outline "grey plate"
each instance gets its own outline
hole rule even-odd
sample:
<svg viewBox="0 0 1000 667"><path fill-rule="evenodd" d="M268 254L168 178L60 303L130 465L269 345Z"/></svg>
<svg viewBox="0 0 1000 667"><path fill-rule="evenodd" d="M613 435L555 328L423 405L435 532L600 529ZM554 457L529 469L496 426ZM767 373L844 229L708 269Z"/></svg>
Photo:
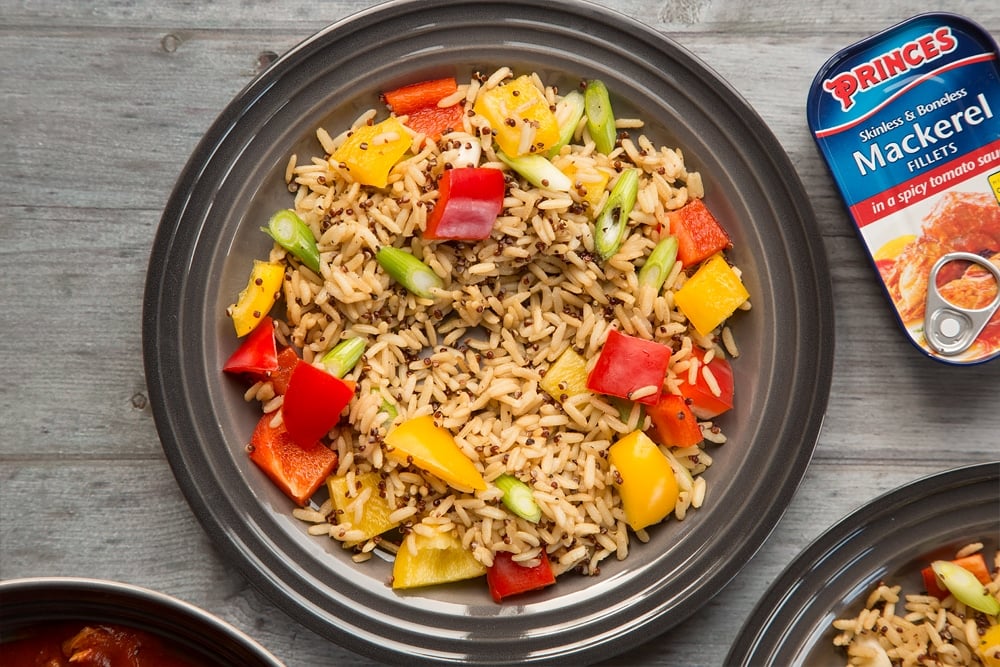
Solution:
<svg viewBox="0 0 1000 667"><path fill-rule="evenodd" d="M205 611L171 596L125 583L76 577L42 577L0 581L0 642L16 639L21 632L39 623L70 621L121 624L158 635L190 656L221 666L239 665L245 667L282 667L282 663L256 642L236 628Z"/></svg>
<svg viewBox="0 0 1000 667"><path fill-rule="evenodd" d="M847 657L832 645L834 618L856 615L863 608L865 598L880 580L903 585L904 590L922 591L921 569L934 559L951 557L961 545L982 540L987 550L1000 548L1000 461L954 469L919 479L874 500L837 523L817 539L792 562L766 592L737 637L726 661L726 665L806 665L810 667L843 666Z"/></svg>
<svg viewBox="0 0 1000 667"><path fill-rule="evenodd" d="M228 559L289 614L319 633L354 650L382 659L515 663L549 660L591 661L618 653L679 623L716 594L761 545L787 505L812 455L826 407L832 371L833 317L827 263L810 204L788 158L771 132L734 90L684 49L644 25L591 4L555 0L424 1L387 3L333 25L292 49L241 93L210 128L181 175L163 215L149 264L143 318L145 366L156 423L169 461L192 508ZM606 562L597 578L569 577L546 590L503 605L494 604L479 582L400 595L386 587L391 565L377 562L358 567L331 540L312 538L290 514L290 504L248 460L244 451L258 413L219 370L236 343L223 309L244 285L251 259L265 255L270 243L258 229L272 211L290 202L282 177L289 153L316 153L315 127L343 127L376 102L379 90L435 76L491 71L504 64L573 86L582 77L600 77L609 85L619 115L642 115L654 140L682 147L687 160L705 176L708 203L728 228L755 307L734 321L743 354L736 362L738 406L722 420L733 444L714 449L706 505L683 522L667 522L622 562Z"/></svg>

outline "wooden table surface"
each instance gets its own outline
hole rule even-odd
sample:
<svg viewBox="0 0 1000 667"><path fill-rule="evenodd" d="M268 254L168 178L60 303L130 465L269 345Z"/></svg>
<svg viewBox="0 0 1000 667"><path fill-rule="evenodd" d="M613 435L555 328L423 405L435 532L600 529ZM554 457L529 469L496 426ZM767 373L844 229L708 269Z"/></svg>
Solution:
<svg viewBox="0 0 1000 667"><path fill-rule="evenodd" d="M220 111L268 62L320 28L372 3L364 0L254 2L243 0L196 2L125 0L81 2L0 0L0 362L4 376L0 389L0 579L56 574L101 577L161 590L204 608L251 634L290 666L373 663L296 624L224 562L183 498L161 450L147 397L140 342L140 313L148 255L164 204L190 151ZM790 3L783 0L601 0L681 43L735 85L770 126L790 156L813 202L832 270L836 325L836 354L831 396L822 435L800 488L770 538L730 585L681 626L618 658L616 664L719 665L744 618L771 582L799 551L836 520L878 495L925 474L1000 457L1000 361L962 369L937 363L916 352L899 332L805 123L805 98L813 76L828 57L845 46L923 10L956 8L1000 37L1000 3L990 0L933 5L915 0Z"/></svg>

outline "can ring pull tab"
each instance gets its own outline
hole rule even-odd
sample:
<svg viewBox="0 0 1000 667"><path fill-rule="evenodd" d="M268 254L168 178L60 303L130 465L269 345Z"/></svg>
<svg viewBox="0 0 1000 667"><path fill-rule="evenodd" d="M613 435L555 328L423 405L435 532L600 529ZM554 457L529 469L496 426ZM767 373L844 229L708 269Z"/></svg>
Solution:
<svg viewBox="0 0 1000 667"><path fill-rule="evenodd" d="M967 252L952 252L944 255L937 261L931 270L929 280L924 328L924 335L930 347L937 353L947 356L957 355L969 348L992 317L1000 308L1000 269L982 256ZM992 302L983 308L971 309L955 305L942 297L937 286L937 276L942 267L952 261L966 261L978 264L992 274L997 285L997 293Z"/></svg>

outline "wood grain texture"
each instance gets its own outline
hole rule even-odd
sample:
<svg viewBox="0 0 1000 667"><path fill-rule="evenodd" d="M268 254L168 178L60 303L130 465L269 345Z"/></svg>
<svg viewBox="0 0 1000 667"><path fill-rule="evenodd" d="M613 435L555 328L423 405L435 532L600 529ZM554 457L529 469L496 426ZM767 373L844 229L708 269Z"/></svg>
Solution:
<svg viewBox="0 0 1000 667"><path fill-rule="evenodd" d="M201 606L251 634L292 667L375 664L294 623L225 563L185 502L160 447L147 399L140 347L140 315L148 254L164 203L191 152L222 108L274 58L322 27L374 2L286 0L278 3L225 0L210 3L113 0L78 3L0 1L0 255L5 277L0 282L0 361L6 371L0 398L0 579L42 575L97 576L152 587ZM1000 458L1000 362L960 370L930 361L914 351L899 332L806 126L804 104L811 78L830 55L854 41L927 9L926 3L904 0L796 4L778 0L604 0L600 3L642 21L683 45L733 84L779 138L810 195L831 267L836 319L836 360L826 422L811 465L784 516L753 560L691 620L607 664L720 665L745 615L792 558L832 523L876 496L921 476L958 465ZM991 0L972 0L959 9L1000 36L1000 6Z"/></svg>

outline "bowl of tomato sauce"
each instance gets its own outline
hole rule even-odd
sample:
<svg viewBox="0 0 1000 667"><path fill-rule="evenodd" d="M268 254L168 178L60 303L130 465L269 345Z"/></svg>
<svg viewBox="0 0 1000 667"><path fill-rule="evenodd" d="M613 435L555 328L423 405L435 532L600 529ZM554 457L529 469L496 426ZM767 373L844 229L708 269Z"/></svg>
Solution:
<svg viewBox="0 0 1000 667"><path fill-rule="evenodd" d="M280 667L283 663L245 633L210 613L172 596L126 583L95 579L67 577L14 579L0 582L0 665L88 666L125 665L140 667L211 667L234 665L250 667Z"/></svg>

